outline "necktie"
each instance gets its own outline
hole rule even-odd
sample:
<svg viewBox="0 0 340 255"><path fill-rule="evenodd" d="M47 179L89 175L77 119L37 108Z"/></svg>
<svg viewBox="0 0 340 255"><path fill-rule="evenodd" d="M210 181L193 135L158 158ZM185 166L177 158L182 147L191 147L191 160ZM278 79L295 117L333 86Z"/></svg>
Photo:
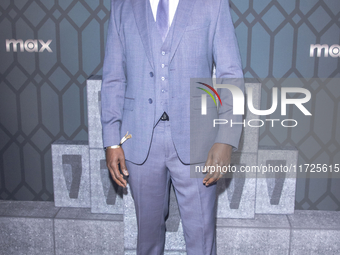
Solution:
<svg viewBox="0 0 340 255"><path fill-rule="evenodd" d="M159 0L158 6L157 9L156 21L157 27L162 37L162 38L163 43L165 39L168 32L169 27L168 26L169 8L169 0Z"/></svg>

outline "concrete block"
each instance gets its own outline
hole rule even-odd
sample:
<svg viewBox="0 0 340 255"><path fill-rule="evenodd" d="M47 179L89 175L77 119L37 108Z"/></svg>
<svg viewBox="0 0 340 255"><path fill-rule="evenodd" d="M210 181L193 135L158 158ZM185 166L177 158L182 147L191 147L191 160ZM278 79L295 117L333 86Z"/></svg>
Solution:
<svg viewBox="0 0 340 255"><path fill-rule="evenodd" d="M12 201L10 200L0 200L0 216L2 216L6 215L6 213L8 209L8 208L12 203Z"/></svg>
<svg viewBox="0 0 340 255"><path fill-rule="evenodd" d="M258 154L258 165L260 170L267 170L267 172L257 172L256 203L255 212L265 214L294 214L296 182L296 168L298 157L298 151L294 148L260 147ZM263 165L267 167L267 169L263 169ZM277 172L274 172L276 168Z"/></svg>
<svg viewBox="0 0 340 255"><path fill-rule="evenodd" d="M235 172L225 174L223 178L218 181L217 186L217 218L254 218L255 210L255 195L256 173L248 172L242 172L244 167L249 166L249 167L257 165L257 154L251 153L232 153L231 165Z"/></svg>
<svg viewBox="0 0 340 255"><path fill-rule="evenodd" d="M53 175L54 196L55 206L62 207L90 207L90 194L89 159L89 151L87 143L82 141L57 141L52 144L52 153Z"/></svg>
<svg viewBox="0 0 340 255"><path fill-rule="evenodd" d="M332 211L295 211L295 213L288 216L292 229L291 238L291 247L290 254L315 255L320 254L340 254L340 244L339 240L340 230L340 212L338 211L330 212Z"/></svg>
<svg viewBox="0 0 340 255"><path fill-rule="evenodd" d="M98 214L92 214L89 208L62 208L55 218L54 226L55 228L55 250L57 255L74 254L95 254L93 255L102 254L124 254L124 233L123 235L124 227L122 219L122 215Z"/></svg>
<svg viewBox="0 0 340 255"><path fill-rule="evenodd" d="M340 230L315 230L309 229L311 230L305 230L298 229L292 230L291 239L292 239L291 250L290 254L295 255L309 255L340 254L340 247L339 240Z"/></svg>
<svg viewBox="0 0 340 255"><path fill-rule="evenodd" d="M125 250L124 253L124 255L137 255L137 251L135 250Z"/></svg>
<svg viewBox="0 0 340 255"><path fill-rule="evenodd" d="M169 251L165 250L164 253L164 255L185 255L188 254L184 251ZM137 251L135 250L125 250L125 251L124 255L137 255Z"/></svg>
<svg viewBox="0 0 340 255"><path fill-rule="evenodd" d="M91 188L91 213L101 213L120 214L124 214L124 208L123 195L126 190L116 184L113 180L106 165L105 155L105 151L102 149L90 149Z"/></svg>
<svg viewBox="0 0 340 255"><path fill-rule="evenodd" d="M59 210L61 208L54 207L54 202L34 201L0 201L0 230L0 254L54 254L54 249L53 218Z"/></svg>
<svg viewBox="0 0 340 255"><path fill-rule="evenodd" d="M46 201L18 201L0 200L0 216L17 217L52 218L57 214L60 208L54 206L54 202Z"/></svg>
<svg viewBox="0 0 340 255"><path fill-rule="evenodd" d="M87 96L88 118L88 124L89 146L91 148L103 148L102 132L101 117L101 94L100 96L101 89L102 77L97 75L90 77L87 81Z"/></svg>
<svg viewBox="0 0 340 255"><path fill-rule="evenodd" d="M185 255L188 254L184 251L169 251L165 250L164 253L164 255ZM135 250L126 250L124 254L125 255L137 255L137 251Z"/></svg>
<svg viewBox="0 0 340 255"><path fill-rule="evenodd" d="M288 219L285 215L271 215L259 214L255 214L255 217L252 219L235 219L217 218L216 223L216 227L219 228L225 227L226 228L264 228L273 229L277 228L284 229L289 229L290 227Z"/></svg>
<svg viewBox="0 0 340 255"><path fill-rule="evenodd" d="M72 208L62 207L64 208L60 208L60 209L55 217L57 219L75 219L90 220L119 221L123 222L123 214L112 214L96 213L92 213L90 208ZM123 229L119 229L120 232L123 232Z"/></svg>
<svg viewBox="0 0 340 255"><path fill-rule="evenodd" d="M285 215L256 215L254 219L217 219L217 228L216 232L217 252L218 255L231 254L289 254L290 228L289 223Z"/></svg>
<svg viewBox="0 0 340 255"><path fill-rule="evenodd" d="M259 127L254 127L262 124L257 121L253 121L249 122L250 120L254 120L259 119L260 116L253 114L247 106L244 118L245 123L245 127L243 129L240 140L238 152L239 151L246 153L256 153L258 149L259 133ZM245 80L245 101L247 104L248 93L252 90L252 99L253 105L255 109L260 109L261 101L261 83L253 80Z"/></svg>
<svg viewBox="0 0 340 255"><path fill-rule="evenodd" d="M295 210L293 214L288 216L289 221L291 225L292 229L323 229L328 230L326 229L336 230L340 229L340 211L327 211L305 210Z"/></svg>
<svg viewBox="0 0 340 255"><path fill-rule="evenodd" d="M0 236L0 250L1 254L54 254L53 229L53 219L44 218L12 217L0 217L0 227L1 231Z"/></svg>
<svg viewBox="0 0 340 255"><path fill-rule="evenodd" d="M173 251L165 250L164 255L186 255L187 254L186 251Z"/></svg>

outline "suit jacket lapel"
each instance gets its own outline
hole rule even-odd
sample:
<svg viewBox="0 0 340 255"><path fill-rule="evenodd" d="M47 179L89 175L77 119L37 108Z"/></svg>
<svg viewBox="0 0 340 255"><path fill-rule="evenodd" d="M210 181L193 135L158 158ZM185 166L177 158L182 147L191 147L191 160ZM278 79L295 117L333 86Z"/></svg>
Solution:
<svg viewBox="0 0 340 255"><path fill-rule="evenodd" d="M134 14L136 22L142 42L144 46L145 51L152 68L154 67L151 49L151 45L148 26L148 14L147 9L149 6L148 0L131 0ZM172 59L182 37L184 33L190 17L194 5L197 0L180 0L176 12L175 19L173 23L175 25L173 35L170 57L170 63Z"/></svg>
<svg viewBox="0 0 340 255"><path fill-rule="evenodd" d="M131 0L133 9L134 15L141 39L148 59L153 69L154 67L153 60L152 56L150 39L148 25L148 21L147 23L148 17L148 13L147 9L149 6L148 1L150 0Z"/></svg>
<svg viewBox="0 0 340 255"><path fill-rule="evenodd" d="M173 34L173 38L171 48L170 63L172 59L182 37L184 33L189 20L191 16L192 10L196 0L179 0L179 4L178 4L175 16L175 25Z"/></svg>

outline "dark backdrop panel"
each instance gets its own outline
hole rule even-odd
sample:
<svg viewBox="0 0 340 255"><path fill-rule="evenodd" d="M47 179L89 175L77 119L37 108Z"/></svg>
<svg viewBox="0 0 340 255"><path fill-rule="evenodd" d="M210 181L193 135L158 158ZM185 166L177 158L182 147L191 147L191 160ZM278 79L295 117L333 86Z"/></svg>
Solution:
<svg viewBox="0 0 340 255"><path fill-rule="evenodd" d="M83 1L55 0L19 0L17 1L0 1L0 8L0 52L1 56L0 71L0 105L1 109L0 130L1 141L0 145L1 163L0 184L0 198L12 200L53 200L53 190L51 157L50 144L57 139L76 140L87 140L87 122L85 81L89 75L101 72L107 23L109 16L110 0ZM9 52L6 51L6 39L23 40L24 44L28 40L38 40L38 51L41 47L40 39L45 43L51 39L50 47L51 51L45 50L41 52L28 52L24 46L24 52L20 51L19 43L17 52L13 52L13 44Z"/></svg>

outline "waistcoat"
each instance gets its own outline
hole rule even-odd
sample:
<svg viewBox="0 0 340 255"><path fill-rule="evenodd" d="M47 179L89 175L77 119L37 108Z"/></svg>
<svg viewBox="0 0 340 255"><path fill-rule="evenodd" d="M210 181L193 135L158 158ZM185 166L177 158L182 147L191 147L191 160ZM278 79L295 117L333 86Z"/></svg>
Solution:
<svg viewBox="0 0 340 255"><path fill-rule="evenodd" d="M172 120L168 110L169 102L169 63L171 46L173 34L176 18L176 13L175 15L164 42L163 42L152 13L151 7L149 4L148 9L148 26L150 38L149 38L152 50L153 59L154 65L154 73L152 74L154 79L155 97L155 125L165 111L169 115L169 119Z"/></svg>

